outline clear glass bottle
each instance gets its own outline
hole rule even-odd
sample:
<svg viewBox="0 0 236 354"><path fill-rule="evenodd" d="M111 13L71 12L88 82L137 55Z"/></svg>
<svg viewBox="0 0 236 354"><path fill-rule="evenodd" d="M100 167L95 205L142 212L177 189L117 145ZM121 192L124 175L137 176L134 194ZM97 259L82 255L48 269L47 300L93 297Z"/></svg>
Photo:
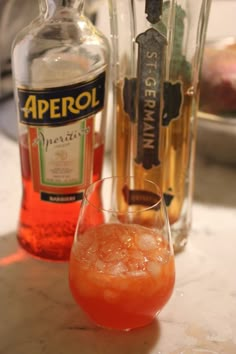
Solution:
<svg viewBox="0 0 236 354"><path fill-rule="evenodd" d="M149 179L160 185L165 196L172 232L175 251L183 249L186 243L191 223L191 210L193 191L193 179L196 132L196 110L198 105L199 89L199 74L211 0L156 0L110 0L110 10L113 50L113 57L115 109L115 115L114 165L113 171L114 175L136 175L137 186L144 179Z"/></svg>
<svg viewBox="0 0 236 354"><path fill-rule="evenodd" d="M105 136L107 93L109 70L109 45L107 40L91 23L83 14L84 0L40 0L40 15L17 36L13 45L12 59L15 93L19 122L19 140L23 187L23 192L17 236L20 244L31 253L42 258L54 260L67 260L69 256L83 193L87 184L101 177Z"/></svg>

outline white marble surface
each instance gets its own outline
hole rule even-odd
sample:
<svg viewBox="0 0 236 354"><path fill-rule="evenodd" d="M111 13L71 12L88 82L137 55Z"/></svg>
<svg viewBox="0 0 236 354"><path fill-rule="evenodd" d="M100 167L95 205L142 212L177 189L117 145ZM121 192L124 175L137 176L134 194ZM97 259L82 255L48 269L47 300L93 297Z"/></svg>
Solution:
<svg viewBox="0 0 236 354"><path fill-rule="evenodd" d="M68 287L66 263L54 263L35 260L18 247L15 235L21 192L19 158L17 144L0 132L0 301L0 354L236 354L236 227L236 168L210 164L198 159L196 171L196 188L193 212L193 227L186 250L176 256L176 266L177 276L174 294L166 307L153 324L145 328L126 333L107 331L94 327L79 309L72 298Z"/></svg>

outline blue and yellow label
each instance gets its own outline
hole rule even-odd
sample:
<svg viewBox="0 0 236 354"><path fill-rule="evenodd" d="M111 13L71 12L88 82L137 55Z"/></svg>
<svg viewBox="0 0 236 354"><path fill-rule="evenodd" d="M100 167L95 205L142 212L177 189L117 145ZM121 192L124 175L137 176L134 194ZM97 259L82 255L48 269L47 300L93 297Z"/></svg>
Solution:
<svg viewBox="0 0 236 354"><path fill-rule="evenodd" d="M20 123L33 126L55 126L67 124L93 115L103 109L104 105L105 81L105 71L93 80L68 86L39 90L35 90L20 88L17 89L19 115Z"/></svg>

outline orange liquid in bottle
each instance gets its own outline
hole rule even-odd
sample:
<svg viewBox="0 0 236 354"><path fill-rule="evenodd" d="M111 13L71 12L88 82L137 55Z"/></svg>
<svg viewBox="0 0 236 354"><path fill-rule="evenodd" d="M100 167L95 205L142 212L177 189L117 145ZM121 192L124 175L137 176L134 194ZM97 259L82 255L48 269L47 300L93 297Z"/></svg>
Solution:
<svg viewBox="0 0 236 354"><path fill-rule="evenodd" d="M69 273L70 288L75 300L94 322L102 327L124 330L144 326L149 324L170 298L174 286L175 276L174 258L170 253L166 244L161 237L151 230L139 225L111 224L105 224L87 230L79 236L72 249Z"/></svg>
<svg viewBox="0 0 236 354"><path fill-rule="evenodd" d="M30 167L29 151L27 141L27 135L22 135L20 143L20 149L21 165L23 185L23 193L20 214L17 237L22 247L32 254L38 257L53 260L68 260L73 240L81 204L81 201L70 203L65 203L61 204L45 202L40 199L40 194L34 191ZM94 153L93 182L101 177L104 145L95 145Z"/></svg>

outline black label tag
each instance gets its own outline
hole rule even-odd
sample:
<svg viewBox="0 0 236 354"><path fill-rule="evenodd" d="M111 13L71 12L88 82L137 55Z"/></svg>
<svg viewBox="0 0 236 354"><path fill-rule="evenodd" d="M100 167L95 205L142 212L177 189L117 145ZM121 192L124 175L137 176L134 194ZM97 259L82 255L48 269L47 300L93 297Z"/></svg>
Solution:
<svg viewBox="0 0 236 354"><path fill-rule="evenodd" d="M135 103L137 86L137 82L136 78L130 78L132 79L125 78L124 83L123 94L124 110L129 116L129 117L132 122L135 122L136 116L136 110Z"/></svg>
<svg viewBox="0 0 236 354"><path fill-rule="evenodd" d="M91 81L63 87L45 89L43 90L31 90L18 88L17 92L18 98L18 106L20 121L21 123L33 126L54 126L63 125L78 120L83 119L96 113L102 109L104 105L105 87L105 72L104 72Z"/></svg>
<svg viewBox="0 0 236 354"><path fill-rule="evenodd" d="M150 23L154 24L158 23L162 14L163 0L146 0L145 11L145 12L147 15L147 19Z"/></svg>
<svg viewBox="0 0 236 354"><path fill-rule="evenodd" d="M160 127L162 123L161 105L161 101L163 85L163 63L165 56L165 51L167 43L166 38L155 29L151 28L138 36L136 40L139 45L137 83L137 109L138 131L138 141L136 162L143 165L144 169L149 169L160 164L159 151L159 145Z"/></svg>
<svg viewBox="0 0 236 354"><path fill-rule="evenodd" d="M164 101L163 120L163 124L164 126L168 126L171 121L179 117L181 113L181 109L183 100L182 86L182 82L179 81L174 83L170 82L165 82L164 85Z"/></svg>
<svg viewBox="0 0 236 354"><path fill-rule="evenodd" d="M70 203L79 201L83 199L83 192L71 194L61 195L63 194L55 194L43 192L41 192L41 200L53 203L60 203L58 204Z"/></svg>
<svg viewBox="0 0 236 354"><path fill-rule="evenodd" d="M168 190L167 192L163 194L166 206L168 207L170 206L172 201L174 197L174 196L171 190Z"/></svg>

